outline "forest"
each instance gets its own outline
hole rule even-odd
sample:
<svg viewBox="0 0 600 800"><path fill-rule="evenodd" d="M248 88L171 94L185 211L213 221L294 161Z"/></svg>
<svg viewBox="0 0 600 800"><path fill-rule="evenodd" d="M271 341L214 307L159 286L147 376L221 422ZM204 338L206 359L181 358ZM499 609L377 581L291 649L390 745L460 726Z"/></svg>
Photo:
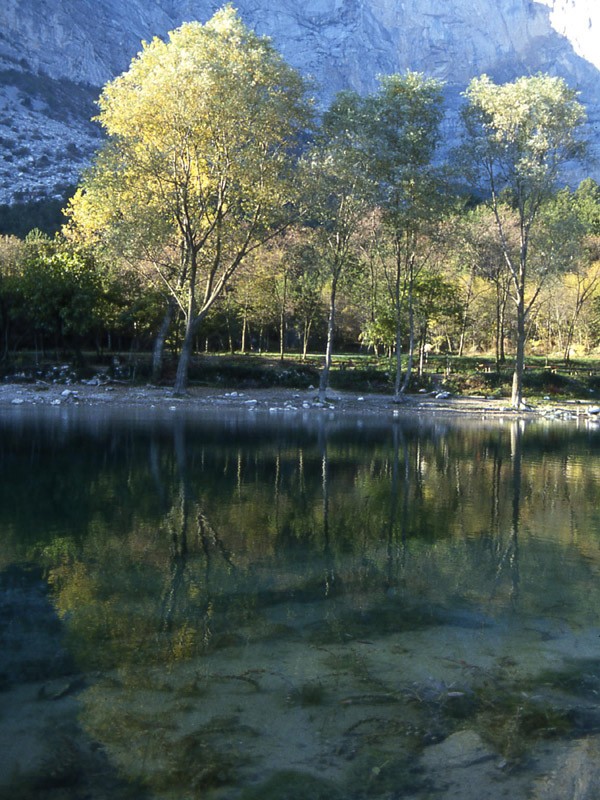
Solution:
<svg viewBox="0 0 600 800"><path fill-rule="evenodd" d="M494 371L511 364L513 407L522 405L526 354L567 362L593 353L600 342L600 187L585 175L591 170L585 109L563 79L539 74L499 85L484 75L472 80L464 95L456 146L449 148L442 82L411 72L380 77L378 91L364 97L350 90L337 95L325 112L316 111L313 86L288 65L269 40L247 28L234 9L227 5L205 24L187 23L163 40L146 43L127 71L104 87L97 107L107 139L64 210L64 223L54 236L35 227L24 236L22 228L0 239L0 356L5 374L26 357L36 363L68 356L77 364L118 353L134 360L145 354L149 381L172 380L177 393L185 392L195 360L203 353L269 353L306 362L320 353L320 395L327 391L334 352L387 364L395 400L413 388L435 355L484 358ZM164 368L175 360L174 375Z"/></svg>

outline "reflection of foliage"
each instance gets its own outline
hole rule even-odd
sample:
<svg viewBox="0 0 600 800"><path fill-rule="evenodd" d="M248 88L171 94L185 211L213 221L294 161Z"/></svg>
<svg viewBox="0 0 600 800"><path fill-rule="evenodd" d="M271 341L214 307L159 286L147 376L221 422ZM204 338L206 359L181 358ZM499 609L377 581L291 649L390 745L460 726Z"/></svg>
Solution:
<svg viewBox="0 0 600 800"><path fill-rule="evenodd" d="M438 423L362 429L322 425L320 431L262 426L235 429L210 419L206 424L96 427L90 440L77 425L47 429L25 423L17 430L2 428L0 503L6 560L35 560L44 567L72 655L82 668L102 671L79 697L84 727L125 775L155 792L172 791L198 798L233 782L243 786L251 771L245 760L265 751L265 739L278 736L277 720L264 720L266 708L306 724L310 733L334 730L363 783L364 797L389 793L394 785L417 791L422 777L407 770L407 756L465 724L478 729L512 760L515 749L538 738L570 732L568 708L524 699L522 689L495 671L472 669L463 662L447 665L446 683L405 678L400 667L410 637L434 641L441 626L471 636L487 629L487 617L514 601L514 516L516 441L521 445L519 523L523 532L541 525L546 537L522 535L519 548L520 610L541 617L549 602L577 609L578 620L594 616L599 598L590 565L599 563L595 537L571 534L590 520L582 509L597 497L600 470L589 456L590 434L538 427L506 429L475 427L462 431ZM59 489L56 509L46 498L37 509L29 507L40 489L33 486L26 499L18 485L34 468L45 491ZM289 790L266 773L262 789ZM554 681L565 694L572 689L559 677ZM315 797L325 788L307 783Z"/></svg>
<svg viewBox="0 0 600 800"><path fill-rule="evenodd" d="M206 790L233 782L239 768L245 759L240 752L233 749L218 749L214 744L215 732L210 723L204 728L189 734L166 749L167 769L156 783L156 788L173 791L174 787L178 786L187 793L191 790L193 797L204 797Z"/></svg>
<svg viewBox="0 0 600 800"><path fill-rule="evenodd" d="M504 757L515 763L520 763L526 756L528 743L536 739L549 739L558 738L572 731L574 725L567 708L560 708L545 699L527 697L526 693L514 691L502 695L485 711L478 717L477 723L486 737Z"/></svg>
<svg viewBox="0 0 600 800"><path fill-rule="evenodd" d="M342 586L376 583L387 570L390 510L392 502L393 454L385 437L372 436L360 445L333 434L329 439L329 517L326 535L323 526L321 453L313 438L299 435L282 445L260 433L261 451L252 435L243 443L230 442L222 431L205 431L201 444L189 439L188 481L199 497L187 506L187 556L178 560L172 541L184 522L173 452L162 436L155 439L157 474L150 470L146 439L114 431L107 442L89 447L76 436L44 441L40 431L27 434L36 442L36 483L26 481L32 469L28 453L19 454L23 435L3 436L4 480L0 490L5 551L38 559L53 572L58 601L67 609L86 607L77 597L87 588L108 607L128 597L127 607L142 635L149 634L146 599L167 597L176 578L182 591L174 608L172 629L153 633L164 640L177 633L179 654L206 646L204 621L196 639L186 627L190 608L196 621L210 617L210 636L223 635L223 613L234 613L240 627L261 616L255 601L257 572L269 577L273 597L296 593L315 598L325 592L323 578L330 558ZM461 441L450 432L443 445L410 429L406 430L406 453L399 452L397 509L391 537L397 552L409 541L420 567L406 577L416 585L425 580L425 564L450 576L458 569L472 571L473 585L484 585L496 568L491 537L489 508L469 498L487 496L496 484L498 502L505 505L511 477L510 453L501 433L472 432ZM533 428L526 436L533 460L525 462L522 516L559 531L563 514L579 516L595 494L600 476L591 465L582 470L576 457L563 450L568 465L570 502L564 505L545 490L563 480L560 451L564 443L557 433L537 437ZM452 540L466 526L478 535L480 544L467 546ZM537 487L538 463L544 463L544 493ZM365 569L353 575L353 558L365 557ZM60 514L60 538L47 535ZM82 447L67 455L68 444ZM464 517L465 502L470 505L469 518ZM464 579L457 571L457 586Z"/></svg>

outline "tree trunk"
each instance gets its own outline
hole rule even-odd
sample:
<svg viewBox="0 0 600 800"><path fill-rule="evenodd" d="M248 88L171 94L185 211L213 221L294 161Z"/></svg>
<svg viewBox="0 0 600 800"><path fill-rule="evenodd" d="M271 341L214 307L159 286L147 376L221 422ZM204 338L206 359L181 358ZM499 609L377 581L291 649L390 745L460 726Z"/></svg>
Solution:
<svg viewBox="0 0 600 800"><path fill-rule="evenodd" d="M188 291L187 306L185 316L185 331L177 368L174 389L174 395L184 395L187 389L189 368L193 352L194 340L198 327L203 315L198 316L196 312L197 308L196 301L196 278L197 272L196 251L190 247L189 254L189 265L185 272L188 279Z"/></svg>
<svg viewBox="0 0 600 800"><path fill-rule="evenodd" d="M513 408L518 409L522 406L522 401L524 365L525 338L526 334L525 325L525 318L524 295L521 290L517 307L517 344L514 373L513 374L511 404Z"/></svg>
<svg viewBox="0 0 600 800"><path fill-rule="evenodd" d="M325 363L320 375L319 388L319 398L320 402L325 402L327 389L329 384L329 375L332 359L333 339L335 312L336 293L337 283L337 275L333 280L331 290L327 332L327 341L325 357Z"/></svg>
<svg viewBox="0 0 600 800"><path fill-rule="evenodd" d="M506 336L505 332L506 324L506 311L507 297L505 293L501 306L500 329L499 333L500 337L500 363L502 364L506 363L506 355L505 340Z"/></svg>
<svg viewBox="0 0 600 800"><path fill-rule="evenodd" d="M193 347L195 332L194 320L187 320L186 329L180 353L174 387L174 395L181 395L187 391L189 367L193 352Z"/></svg>
<svg viewBox="0 0 600 800"><path fill-rule="evenodd" d="M413 296L413 268L411 263L410 270L408 293L409 327L409 347L407 365L403 383L399 393L403 394L407 392L411 375L412 367L414 356L414 319Z"/></svg>
<svg viewBox="0 0 600 800"><path fill-rule="evenodd" d="M308 321L305 321L303 333L303 340L302 361L306 360L308 348L310 332L312 324L312 320Z"/></svg>
<svg viewBox="0 0 600 800"><path fill-rule="evenodd" d="M395 293L394 302L396 314L396 329L395 333L396 357L396 369L394 385L394 393L393 402L400 402L401 396L402 358L401 335L401 310L402 312L400 285L401 268L400 257L397 252L396 257Z"/></svg>
<svg viewBox="0 0 600 800"><path fill-rule="evenodd" d="M426 342L427 330L427 325L426 323L422 330L419 347L419 378L423 378L424 366L425 346Z"/></svg>
<svg viewBox="0 0 600 800"><path fill-rule="evenodd" d="M496 372L499 372L501 360L500 352L501 322L501 305L500 298L499 287L497 284L496 289L496 309L495 332L495 362Z"/></svg>
<svg viewBox="0 0 600 800"><path fill-rule="evenodd" d="M174 304L170 301L165 312L163 319L154 341L152 357L152 364L151 381L154 385L159 382L161 376L163 360L165 341L173 319L174 313Z"/></svg>
<svg viewBox="0 0 600 800"><path fill-rule="evenodd" d="M241 352L244 353L246 352L246 345L248 325L248 303L246 302L244 306L244 310L242 326L241 343Z"/></svg>
<svg viewBox="0 0 600 800"><path fill-rule="evenodd" d="M283 363L285 355L285 337L286 333L285 328L285 314L282 308L280 316L280 323L279 338L280 342L279 353L280 362Z"/></svg>
<svg viewBox="0 0 600 800"><path fill-rule="evenodd" d="M583 300L578 299L575 304L575 308L573 312L567 332L566 342L564 348L564 357L565 363L569 363L570 359L570 352L573 342L577 321L583 305Z"/></svg>
<svg viewBox="0 0 600 800"><path fill-rule="evenodd" d="M394 386L394 395L393 402L400 402L401 398L402 359L401 336L400 309L397 310L396 329L396 370Z"/></svg>
<svg viewBox="0 0 600 800"><path fill-rule="evenodd" d="M467 296L465 300L465 305L461 325L460 339L459 340L458 356L462 358L468 321L468 316L472 295L473 273L473 269L472 269L469 277L469 281L467 291Z"/></svg>
<svg viewBox="0 0 600 800"><path fill-rule="evenodd" d="M280 360L283 364L285 351L286 321L287 286L287 274L284 274L283 285L283 295L280 310Z"/></svg>
<svg viewBox="0 0 600 800"><path fill-rule="evenodd" d="M564 349L564 360L567 365L570 361L570 353L572 345L574 330L574 321L572 321L567 331L567 335L565 344Z"/></svg>

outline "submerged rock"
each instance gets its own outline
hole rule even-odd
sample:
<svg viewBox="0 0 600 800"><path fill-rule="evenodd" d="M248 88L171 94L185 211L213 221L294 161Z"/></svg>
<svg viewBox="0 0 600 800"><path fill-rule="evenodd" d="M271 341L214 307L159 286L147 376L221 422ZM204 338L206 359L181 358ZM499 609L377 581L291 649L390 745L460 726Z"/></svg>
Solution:
<svg viewBox="0 0 600 800"><path fill-rule="evenodd" d="M423 757L423 763L429 769L441 769L445 770L468 767L495 759L495 754L475 731L469 730L463 730L452 734L439 744L433 745L426 750Z"/></svg>
<svg viewBox="0 0 600 800"><path fill-rule="evenodd" d="M532 796L533 800L597 800L600 796L600 736L583 739L569 746L568 752L558 758L555 769L547 776L535 782L535 789Z"/></svg>

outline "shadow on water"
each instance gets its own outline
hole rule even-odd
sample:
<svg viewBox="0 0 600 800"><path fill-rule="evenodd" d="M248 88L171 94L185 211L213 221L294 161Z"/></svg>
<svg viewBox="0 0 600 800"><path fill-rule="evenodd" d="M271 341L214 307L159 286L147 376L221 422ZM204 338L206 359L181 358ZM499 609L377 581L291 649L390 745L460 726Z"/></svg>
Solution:
<svg viewBox="0 0 600 800"><path fill-rule="evenodd" d="M149 797L143 787L121 779L103 751L102 744L89 737L79 724L80 707L77 696L89 685L90 678L79 671L64 642L63 625L48 597L48 587L39 567L25 565L10 565L0 573L0 701L3 705L0 720L0 748L2 752L2 768L0 772L0 799L5 800L62 800L66 798L93 798L97 800L135 800Z"/></svg>

